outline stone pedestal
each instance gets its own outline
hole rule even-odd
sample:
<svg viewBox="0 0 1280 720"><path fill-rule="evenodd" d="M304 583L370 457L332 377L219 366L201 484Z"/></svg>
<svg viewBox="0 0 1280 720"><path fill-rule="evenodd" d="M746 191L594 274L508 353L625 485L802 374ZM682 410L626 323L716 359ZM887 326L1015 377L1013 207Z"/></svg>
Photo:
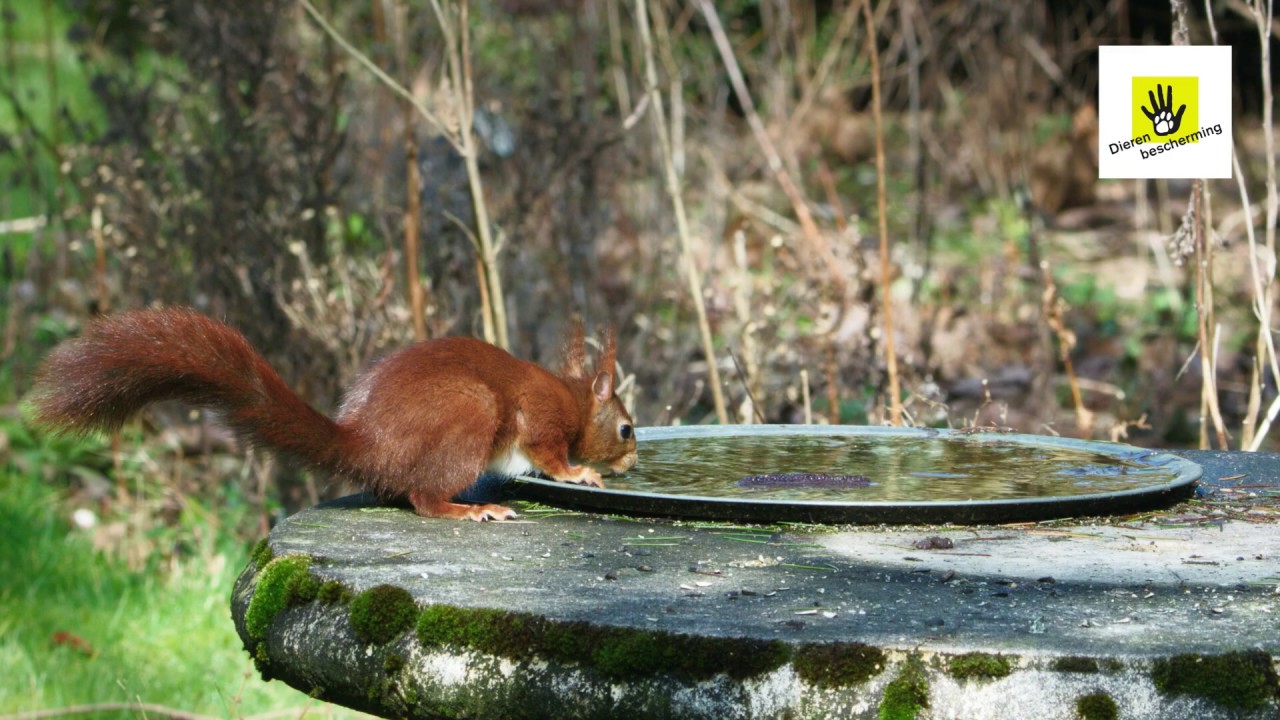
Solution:
<svg viewBox="0 0 1280 720"><path fill-rule="evenodd" d="M1255 518L1213 520L1210 506L1192 506L1142 519L986 527L749 527L616 518L523 508L523 521L485 524L426 519L355 496L300 512L275 528L235 586L231 604L238 631L264 674L321 698L387 717L564 718L908 718L927 705L929 718L1275 718L1280 712L1275 666L1280 650L1280 520L1273 504L1260 506ZM1207 483L1243 474L1249 484L1276 483L1277 456L1187 453L1204 466ZM1170 523L1188 512L1205 513L1205 521Z"/></svg>

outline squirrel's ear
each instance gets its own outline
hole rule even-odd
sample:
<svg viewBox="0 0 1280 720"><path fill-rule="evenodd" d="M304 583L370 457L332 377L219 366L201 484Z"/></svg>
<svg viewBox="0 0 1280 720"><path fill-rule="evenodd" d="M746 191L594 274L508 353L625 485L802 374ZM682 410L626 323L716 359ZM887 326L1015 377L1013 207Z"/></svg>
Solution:
<svg viewBox="0 0 1280 720"><path fill-rule="evenodd" d="M608 326L604 333L604 343L600 358L595 368L598 373L608 374L611 379L615 376L616 356L616 334L613 326Z"/></svg>
<svg viewBox="0 0 1280 720"><path fill-rule="evenodd" d="M586 376L585 369L586 359L583 324L580 318L575 317L570 324L562 350L561 376L581 379Z"/></svg>
<svg viewBox="0 0 1280 720"><path fill-rule="evenodd" d="M596 375L591 387L596 400L602 403L608 401L613 395L614 385L612 373L601 371L596 374Z"/></svg>

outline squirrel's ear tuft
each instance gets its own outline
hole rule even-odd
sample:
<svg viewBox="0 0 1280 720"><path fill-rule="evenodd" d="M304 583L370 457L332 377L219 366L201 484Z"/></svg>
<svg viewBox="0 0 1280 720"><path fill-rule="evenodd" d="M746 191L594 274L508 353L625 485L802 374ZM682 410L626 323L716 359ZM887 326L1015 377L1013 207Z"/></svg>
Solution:
<svg viewBox="0 0 1280 720"><path fill-rule="evenodd" d="M596 367L597 373L607 373L611 379L616 379L616 334L613 326L608 326L604 333L604 342L602 352Z"/></svg>
<svg viewBox="0 0 1280 720"><path fill-rule="evenodd" d="M562 362L560 370L560 374L565 377L576 378L586 378L585 366L586 362L586 356L584 340L584 330L581 318L575 317L570 323L562 349Z"/></svg>

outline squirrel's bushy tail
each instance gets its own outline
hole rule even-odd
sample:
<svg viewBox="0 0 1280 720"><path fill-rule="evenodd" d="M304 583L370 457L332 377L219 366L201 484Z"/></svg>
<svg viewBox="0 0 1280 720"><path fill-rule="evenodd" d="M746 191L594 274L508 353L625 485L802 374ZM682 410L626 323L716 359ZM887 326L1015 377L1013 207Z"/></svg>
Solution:
<svg viewBox="0 0 1280 720"><path fill-rule="evenodd" d="M81 434L96 430L112 430L147 405L160 400L178 400L220 411L223 422L249 443L282 451L311 466L337 472L350 471L343 462L354 439L347 430L313 409L294 393L239 331L185 307L123 312L96 320L87 326L81 336L63 343L47 357L37 376L34 398L35 422L68 433Z"/></svg>

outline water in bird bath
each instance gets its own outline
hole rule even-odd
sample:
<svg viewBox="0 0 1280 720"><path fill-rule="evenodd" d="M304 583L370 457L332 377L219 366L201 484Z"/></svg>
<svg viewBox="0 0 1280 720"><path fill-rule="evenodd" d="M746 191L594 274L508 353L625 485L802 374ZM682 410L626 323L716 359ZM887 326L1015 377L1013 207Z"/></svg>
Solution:
<svg viewBox="0 0 1280 720"><path fill-rule="evenodd" d="M1167 453L1118 444L1006 433L970 433L924 429L836 426L702 426L642 429L638 434L639 462L625 475L606 479L606 489L567 487L544 481L525 481L518 494L555 504L628 513L749 520L807 520L831 522L983 522L1125 512L1165 504L1186 496L1199 476L1199 466Z"/></svg>
<svg viewBox="0 0 1280 720"><path fill-rule="evenodd" d="M827 435L760 436L744 435L706 438L677 438L639 443L639 461L634 470L609 482L609 488L625 491L736 498L794 500L921 501L1026 498L1108 492L1168 483L1177 476L1169 467L1147 465L1142 460L1156 453L1145 451L1107 455L1092 450L1057 446L1029 446L1024 443L952 435L946 438L882 437Z"/></svg>

